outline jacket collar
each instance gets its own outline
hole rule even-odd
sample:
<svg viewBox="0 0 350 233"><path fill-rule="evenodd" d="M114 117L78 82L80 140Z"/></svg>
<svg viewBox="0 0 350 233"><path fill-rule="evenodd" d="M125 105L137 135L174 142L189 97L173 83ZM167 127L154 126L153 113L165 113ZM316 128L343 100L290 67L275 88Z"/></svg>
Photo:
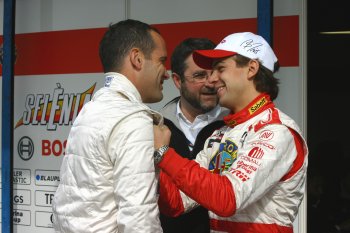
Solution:
<svg viewBox="0 0 350 233"><path fill-rule="evenodd" d="M142 101L142 100L141 96L139 92L130 80L125 76L119 73L113 72L107 72L109 73L105 73L105 82L104 87L105 89L115 93L119 93L126 97L129 101L137 103L137 105L141 107L142 110L146 110L147 111L152 115L154 125L155 124L163 124L164 119L162 115L158 112L150 108L145 104Z"/></svg>
<svg viewBox="0 0 350 233"><path fill-rule="evenodd" d="M130 80L125 76L119 73L113 72L107 72L109 73L105 73L105 82L104 86L105 88L109 88L114 91L119 92L128 97L131 101L142 102L141 96L139 92Z"/></svg>
<svg viewBox="0 0 350 233"><path fill-rule="evenodd" d="M270 100L270 96L265 93L263 93L258 96L251 102L245 108L238 112L233 114L230 114L224 117L225 124L229 126L229 127L233 127L239 124L248 120L257 115L263 111L268 108L272 108L276 105Z"/></svg>

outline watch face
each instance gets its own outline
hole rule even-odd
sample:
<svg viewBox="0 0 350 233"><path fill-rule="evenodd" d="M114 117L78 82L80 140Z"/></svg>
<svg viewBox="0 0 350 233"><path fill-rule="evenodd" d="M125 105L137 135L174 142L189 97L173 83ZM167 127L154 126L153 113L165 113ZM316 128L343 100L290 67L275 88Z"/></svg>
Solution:
<svg viewBox="0 0 350 233"><path fill-rule="evenodd" d="M159 163L162 157L160 153L158 151L154 151L154 163L157 164Z"/></svg>
<svg viewBox="0 0 350 233"><path fill-rule="evenodd" d="M157 164L161 161L164 154L167 150L168 150L169 146L165 145L159 148L159 149L154 151L154 163Z"/></svg>

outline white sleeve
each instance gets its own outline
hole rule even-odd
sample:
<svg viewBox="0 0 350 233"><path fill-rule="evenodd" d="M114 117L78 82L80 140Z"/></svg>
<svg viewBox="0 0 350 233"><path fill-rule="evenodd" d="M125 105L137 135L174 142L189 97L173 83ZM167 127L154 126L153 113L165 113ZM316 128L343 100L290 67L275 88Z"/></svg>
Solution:
<svg viewBox="0 0 350 233"><path fill-rule="evenodd" d="M157 187L153 157L154 148L153 127L153 121L147 112L139 112L131 115L116 125L110 137L108 148L108 152L114 165L114 169L113 173L114 179L114 188L115 198L118 208L117 218L118 232L129 233L133 232L144 233L155 232L153 233L163 232L159 220L159 212L156 195Z"/></svg>

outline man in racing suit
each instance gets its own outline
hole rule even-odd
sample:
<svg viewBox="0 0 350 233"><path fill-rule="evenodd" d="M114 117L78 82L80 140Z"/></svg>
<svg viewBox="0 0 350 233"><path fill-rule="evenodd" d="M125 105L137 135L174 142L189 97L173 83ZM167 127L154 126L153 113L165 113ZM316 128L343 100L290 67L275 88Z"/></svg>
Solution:
<svg viewBox="0 0 350 233"><path fill-rule="evenodd" d="M139 21L129 19L111 25L104 35L100 43L100 54L105 74L105 85L95 93L91 101L85 104L74 122L68 137L66 150L61 167L60 176L60 183L53 199L53 225L55 232L66 233L159 233L163 232L159 220L159 212L157 200L157 182L153 158L154 147L153 134L153 124L162 121L162 116L144 104L162 100L162 85L165 79L169 78L165 65L167 54L165 42L157 30L149 25Z"/></svg>
<svg viewBox="0 0 350 233"><path fill-rule="evenodd" d="M155 161L161 170L160 198L159 203L161 211L170 215L177 216L200 204L209 210L211 232L250 233L293 233L293 222L298 212L299 206L303 198L307 167L307 161L308 149L297 124L289 117L278 109L272 101L278 96L278 81L272 74L278 70L277 58L268 43L261 37L249 32L231 34L224 38L214 50L199 50L194 53L194 60L200 67L207 68L213 66L213 73L209 78L218 89L219 103L231 110L231 114L224 118L225 126L216 131L206 140L204 149L197 156L194 162L179 156L172 148L168 148L170 133L166 126L155 126L155 148L161 153L155 153Z"/></svg>

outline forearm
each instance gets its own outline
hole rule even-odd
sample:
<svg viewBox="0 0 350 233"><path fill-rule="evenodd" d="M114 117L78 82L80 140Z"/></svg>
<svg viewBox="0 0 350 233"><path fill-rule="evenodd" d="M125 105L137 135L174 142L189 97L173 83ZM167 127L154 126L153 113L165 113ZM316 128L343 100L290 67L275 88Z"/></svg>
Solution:
<svg viewBox="0 0 350 233"><path fill-rule="evenodd" d="M236 210L236 205L234 192L231 184L227 177L211 173L207 170L199 166L199 164L193 161L183 158L176 153L174 149L170 148L165 155L162 161L158 165L172 180L178 188L201 205L211 211L220 216L230 216L234 214Z"/></svg>
<svg viewBox="0 0 350 233"><path fill-rule="evenodd" d="M158 202L160 211L164 214L172 217L176 217L178 216L184 212L184 208L180 194L179 190L176 186L171 180L170 177L163 172L161 170L159 178L160 187L159 190L159 198Z"/></svg>

